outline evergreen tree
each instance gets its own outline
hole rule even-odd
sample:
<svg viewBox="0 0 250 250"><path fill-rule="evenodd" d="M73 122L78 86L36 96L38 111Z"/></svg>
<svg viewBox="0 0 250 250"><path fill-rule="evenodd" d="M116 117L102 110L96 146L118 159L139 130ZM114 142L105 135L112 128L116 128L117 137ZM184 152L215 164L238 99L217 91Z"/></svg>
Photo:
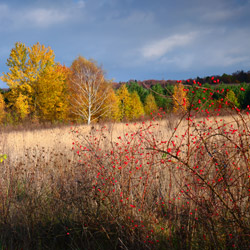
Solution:
<svg viewBox="0 0 250 250"><path fill-rule="evenodd" d="M145 103L146 96L149 94L149 90L148 90L142 86L141 86L136 82L129 82L129 84L126 84L127 88L130 93L133 93L135 91L137 92L143 104L144 103Z"/></svg>
<svg viewBox="0 0 250 250"><path fill-rule="evenodd" d="M166 98L162 97L164 96L164 90L162 86L159 83L153 86L152 87L153 93L156 103L159 108L165 108L166 106Z"/></svg>
<svg viewBox="0 0 250 250"><path fill-rule="evenodd" d="M165 109L168 110L172 110L173 105L173 101L172 96L174 92L174 85L170 84L166 85L166 86L163 93L164 93L165 97L166 95L165 102Z"/></svg>

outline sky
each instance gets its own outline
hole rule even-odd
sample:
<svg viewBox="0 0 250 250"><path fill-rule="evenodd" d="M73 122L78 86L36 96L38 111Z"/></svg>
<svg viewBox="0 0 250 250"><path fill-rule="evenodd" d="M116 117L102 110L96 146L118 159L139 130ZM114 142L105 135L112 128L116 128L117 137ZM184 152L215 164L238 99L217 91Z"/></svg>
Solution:
<svg viewBox="0 0 250 250"><path fill-rule="evenodd" d="M160 80L181 80L212 75L230 74L239 70L250 71L250 0L100 0L0 0L0 76L8 71L6 63L11 51L16 42L22 42L27 46L31 46L38 42L51 47L55 54L55 60L69 67L76 58L80 55L88 59L94 59L102 66L106 73L106 78L118 82L132 79L141 80L153 79ZM0 80L0 89L8 86Z"/></svg>

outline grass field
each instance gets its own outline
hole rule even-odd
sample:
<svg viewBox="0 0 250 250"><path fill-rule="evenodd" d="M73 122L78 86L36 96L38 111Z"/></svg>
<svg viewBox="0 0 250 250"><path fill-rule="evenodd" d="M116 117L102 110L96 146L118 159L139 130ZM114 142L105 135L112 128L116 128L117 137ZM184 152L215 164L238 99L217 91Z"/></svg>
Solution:
<svg viewBox="0 0 250 250"><path fill-rule="evenodd" d="M195 118L189 114L176 116L159 113L153 120L130 123L108 124L88 126L69 126L47 129L11 131L3 130L1 136L1 152L7 154L8 159L1 163L0 184L0 242L3 249L162 249L247 249L250 243L249 234L250 225L249 196L250 187L249 170L249 139L248 116L235 113L233 116L216 116Z"/></svg>

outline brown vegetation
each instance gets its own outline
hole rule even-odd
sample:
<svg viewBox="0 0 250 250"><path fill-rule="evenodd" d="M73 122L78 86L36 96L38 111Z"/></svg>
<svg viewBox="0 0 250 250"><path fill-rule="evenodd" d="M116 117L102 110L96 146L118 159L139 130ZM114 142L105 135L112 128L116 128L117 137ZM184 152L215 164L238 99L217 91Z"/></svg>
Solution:
<svg viewBox="0 0 250 250"><path fill-rule="evenodd" d="M163 113L158 113L151 121L135 123L125 123L88 126L82 126L26 131L2 132L2 152L7 153L8 159L1 163L0 224L1 235L0 240L1 244L9 249L23 248L28 249L69 249L73 248L90 249L194 249L245 249L249 243L249 199L248 156L249 145L248 116L235 115L230 117L215 116L186 120L188 114L182 117L165 117Z"/></svg>

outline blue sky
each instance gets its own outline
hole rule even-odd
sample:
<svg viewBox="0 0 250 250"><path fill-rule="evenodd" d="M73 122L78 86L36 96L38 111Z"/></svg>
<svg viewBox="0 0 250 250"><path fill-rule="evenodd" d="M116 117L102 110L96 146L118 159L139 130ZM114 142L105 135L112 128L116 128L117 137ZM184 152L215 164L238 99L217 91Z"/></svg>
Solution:
<svg viewBox="0 0 250 250"><path fill-rule="evenodd" d="M0 73L9 71L5 63L15 42L24 42L28 47L38 42L51 47L54 51L58 62L70 66L73 60L80 54L88 59L92 58L102 65L108 79L113 79L118 82L133 79L141 80L150 79L166 80L171 79L183 79L207 76L214 74L232 73L238 70L250 71L250 0L129 0L0 0ZM5 83L0 81L0 87L6 87Z"/></svg>

